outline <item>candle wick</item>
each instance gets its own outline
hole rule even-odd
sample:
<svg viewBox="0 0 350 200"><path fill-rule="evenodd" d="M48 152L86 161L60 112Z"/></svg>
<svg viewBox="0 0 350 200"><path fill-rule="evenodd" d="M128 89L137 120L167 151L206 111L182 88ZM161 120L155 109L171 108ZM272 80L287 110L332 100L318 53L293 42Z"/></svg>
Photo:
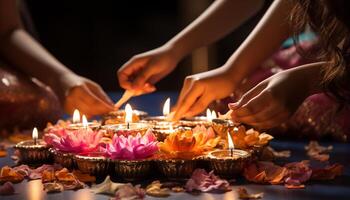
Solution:
<svg viewBox="0 0 350 200"><path fill-rule="evenodd" d="M127 129L130 129L130 124L131 123L127 122Z"/></svg>
<svg viewBox="0 0 350 200"><path fill-rule="evenodd" d="M230 152L232 158L233 156L233 148L230 148Z"/></svg>
<svg viewBox="0 0 350 200"><path fill-rule="evenodd" d="M37 145L37 138L34 138L34 145Z"/></svg>

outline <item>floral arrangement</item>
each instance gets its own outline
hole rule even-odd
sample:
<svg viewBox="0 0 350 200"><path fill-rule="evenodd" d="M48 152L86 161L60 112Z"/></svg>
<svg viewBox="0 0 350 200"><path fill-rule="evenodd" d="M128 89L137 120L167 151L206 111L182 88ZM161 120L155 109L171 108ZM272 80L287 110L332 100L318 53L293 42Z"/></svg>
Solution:
<svg viewBox="0 0 350 200"><path fill-rule="evenodd" d="M86 154L97 150L100 146L103 137L102 133L98 131L94 131L90 129L66 130L68 129L52 129L47 132L44 137L44 141L49 145L53 146L54 148L63 152L81 154Z"/></svg>
<svg viewBox="0 0 350 200"><path fill-rule="evenodd" d="M113 159L133 160L138 159L143 159L148 158L155 154L158 151L157 140L150 128L143 137L139 132L136 136L128 135L130 136L119 135L115 134L113 137L112 142L106 145L106 152L107 156Z"/></svg>
<svg viewBox="0 0 350 200"><path fill-rule="evenodd" d="M159 143L158 145L162 154L168 157L172 158L189 159L203 154L204 152L212 150L216 146L220 140L220 137L216 137L212 128L208 128L208 129L203 126L198 126L191 130L185 130L177 132L171 133L164 141Z"/></svg>
<svg viewBox="0 0 350 200"><path fill-rule="evenodd" d="M235 146L235 148L242 149L249 149L250 147L259 146L263 146L267 145L269 141L273 139L273 136L270 135L266 133L260 133L257 131L253 129L246 130L244 126L239 126L238 129L234 129L231 133L232 138Z"/></svg>

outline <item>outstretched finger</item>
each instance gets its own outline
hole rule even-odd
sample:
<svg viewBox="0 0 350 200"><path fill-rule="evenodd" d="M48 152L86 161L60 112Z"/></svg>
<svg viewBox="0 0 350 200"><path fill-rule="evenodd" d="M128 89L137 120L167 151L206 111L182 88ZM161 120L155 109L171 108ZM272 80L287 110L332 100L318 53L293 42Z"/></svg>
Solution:
<svg viewBox="0 0 350 200"><path fill-rule="evenodd" d="M203 87L201 87L196 84L192 84L185 95L183 97L182 101L177 103L177 109L174 116L174 120L178 120L182 118L186 112L190 109L196 100L201 96L204 91L203 92Z"/></svg>

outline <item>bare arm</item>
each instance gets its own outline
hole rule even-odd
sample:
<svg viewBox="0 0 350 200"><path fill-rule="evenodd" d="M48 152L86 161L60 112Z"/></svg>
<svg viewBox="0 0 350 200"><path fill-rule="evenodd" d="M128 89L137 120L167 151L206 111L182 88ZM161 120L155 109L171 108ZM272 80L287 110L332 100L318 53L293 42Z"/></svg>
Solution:
<svg viewBox="0 0 350 200"><path fill-rule="evenodd" d="M217 0L207 9L194 21L179 33L166 44L173 46L175 53L182 57L189 53L193 50L202 46L210 44L220 39L229 33L255 14L262 8L264 1L262 0Z"/></svg>
<svg viewBox="0 0 350 200"><path fill-rule="evenodd" d="M244 78L278 49L283 41L290 36L291 30L288 21L289 14L291 9L292 5L289 1L281 0L275 0L258 24L242 44L228 60L223 67L228 69L234 80L234 84L238 84Z"/></svg>
<svg viewBox="0 0 350 200"><path fill-rule="evenodd" d="M59 78L65 74L71 74L72 72L56 59L45 49L26 32L22 27L15 1L9 0L11 1L0 1L0 33L1 31L0 40L0 50L2 57L25 73L37 78L52 87L56 92L59 91L57 83Z"/></svg>
<svg viewBox="0 0 350 200"><path fill-rule="evenodd" d="M3 59L7 60L12 65L28 75L38 79L51 87L59 97L67 112L72 112L76 107L84 113L88 115L94 115L107 112L113 108L109 98L97 84L89 80L74 73L66 67L55 58L23 29L21 23L15 0L4 0L0 2L0 53ZM93 109L89 109L93 105L94 105Z"/></svg>
<svg viewBox="0 0 350 200"><path fill-rule="evenodd" d="M118 78L120 86L128 90L134 90L139 94L152 92L156 90L155 85L157 82L174 70L180 60L196 48L207 45L216 41L224 36L234 29L250 17L254 15L263 5L263 0L217 0L203 13L194 21L172 39L164 45L156 49L140 54L134 56L118 70Z"/></svg>
<svg viewBox="0 0 350 200"><path fill-rule="evenodd" d="M288 22L288 18L291 6L289 1L281 0L275 0L258 24L244 42L223 66L214 70L190 76L186 78L177 103L175 109L176 110L174 119L179 119L185 116L190 117L199 113L205 109L213 100L220 99L228 96L236 90L242 80L273 53L289 35L290 29Z"/></svg>

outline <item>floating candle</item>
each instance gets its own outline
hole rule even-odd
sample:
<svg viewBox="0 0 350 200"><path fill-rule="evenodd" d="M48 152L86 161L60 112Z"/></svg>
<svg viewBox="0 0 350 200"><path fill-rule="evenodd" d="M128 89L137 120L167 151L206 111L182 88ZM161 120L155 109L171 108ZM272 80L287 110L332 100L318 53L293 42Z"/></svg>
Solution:
<svg viewBox="0 0 350 200"><path fill-rule="evenodd" d="M46 143L42 140L38 138L38 132L37 128L34 128L32 132L32 140L29 140L20 142L14 146L14 149L18 150L20 162L26 163L32 165L41 165L39 164L50 162L52 157L48 150L49 148Z"/></svg>

